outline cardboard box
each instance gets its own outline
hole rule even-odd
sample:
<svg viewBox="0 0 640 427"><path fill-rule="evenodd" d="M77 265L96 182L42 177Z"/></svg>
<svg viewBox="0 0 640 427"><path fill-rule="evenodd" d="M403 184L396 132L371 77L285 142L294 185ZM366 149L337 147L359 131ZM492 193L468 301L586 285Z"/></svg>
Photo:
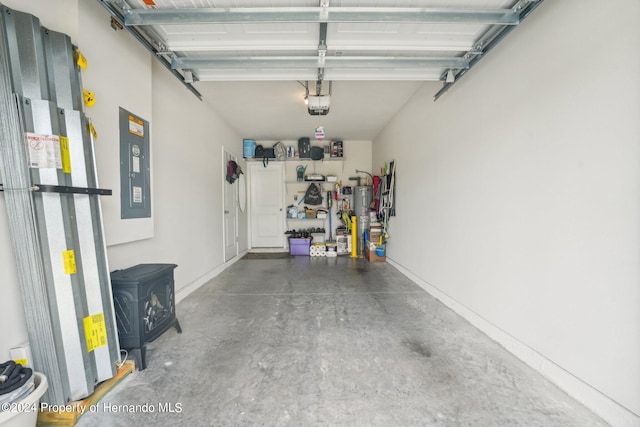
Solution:
<svg viewBox="0 0 640 427"><path fill-rule="evenodd" d="M386 262L386 247L385 250L385 255L381 256L377 255L376 252L377 242L371 242L367 241L365 244L365 258L370 262Z"/></svg>
<svg viewBox="0 0 640 427"><path fill-rule="evenodd" d="M338 255L350 255L351 253L351 236L349 235L341 235L339 234L336 236L337 250Z"/></svg>
<svg viewBox="0 0 640 427"><path fill-rule="evenodd" d="M332 141L330 146L331 148L331 152L330 156L333 157L343 157L343 141Z"/></svg>
<svg viewBox="0 0 640 427"><path fill-rule="evenodd" d="M381 237L381 233L370 233L368 239L371 247L371 244L374 251L375 249L375 248L380 242Z"/></svg>

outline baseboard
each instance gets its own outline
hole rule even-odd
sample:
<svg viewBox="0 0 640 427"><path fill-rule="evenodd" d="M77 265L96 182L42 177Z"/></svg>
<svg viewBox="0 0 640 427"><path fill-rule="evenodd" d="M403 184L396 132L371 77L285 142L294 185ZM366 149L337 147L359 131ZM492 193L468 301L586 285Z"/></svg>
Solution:
<svg viewBox="0 0 640 427"><path fill-rule="evenodd" d="M249 249L249 252L258 253L273 253L288 252L288 248L284 247L280 248L253 248Z"/></svg>
<svg viewBox="0 0 640 427"><path fill-rule="evenodd" d="M464 318L491 338L503 346L510 352L551 381L568 394L613 426L620 427L640 427L640 416L635 414L576 377L542 355L486 320L462 304L453 299L394 260L387 257L387 262L446 306Z"/></svg>
<svg viewBox="0 0 640 427"><path fill-rule="evenodd" d="M180 302L190 294L217 276L225 270L239 260L249 251L243 249L237 256L230 260L222 264L213 270L204 275L192 282L176 291L175 300L176 304Z"/></svg>

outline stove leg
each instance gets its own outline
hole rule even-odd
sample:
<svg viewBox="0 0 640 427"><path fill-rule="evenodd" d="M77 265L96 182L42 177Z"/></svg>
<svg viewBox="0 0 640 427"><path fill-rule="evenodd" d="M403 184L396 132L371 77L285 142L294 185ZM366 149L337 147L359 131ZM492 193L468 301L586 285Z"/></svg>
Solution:
<svg viewBox="0 0 640 427"><path fill-rule="evenodd" d="M176 317L172 325L176 330L180 335L182 332L182 331L181 327L177 318Z"/></svg>
<svg viewBox="0 0 640 427"><path fill-rule="evenodd" d="M146 369L147 365L146 364L146 345L144 345L140 348L136 348L128 350L129 358L134 358L136 365L140 371Z"/></svg>

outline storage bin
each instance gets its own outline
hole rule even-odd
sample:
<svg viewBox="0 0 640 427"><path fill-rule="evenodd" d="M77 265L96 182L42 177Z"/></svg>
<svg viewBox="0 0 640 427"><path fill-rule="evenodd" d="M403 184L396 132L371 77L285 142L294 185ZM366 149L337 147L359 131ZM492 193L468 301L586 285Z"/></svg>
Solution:
<svg viewBox="0 0 640 427"><path fill-rule="evenodd" d="M289 237L289 245L290 255L304 255L309 256L310 252L310 246L312 238L297 238Z"/></svg>
<svg viewBox="0 0 640 427"><path fill-rule="evenodd" d="M252 158L255 156L256 142L255 140L244 139L243 142L243 157L246 158Z"/></svg>
<svg viewBox="0 0 640 427"><path fill-rule="evenodd" d="M41 398L48 388L48 381L46 376L38 371L33 373L34 388L32 392L18 402L13 402L17 406L18 410L10 410L0 411L0 427L33 427L37 425L37 421L39 404Z"/></svg>

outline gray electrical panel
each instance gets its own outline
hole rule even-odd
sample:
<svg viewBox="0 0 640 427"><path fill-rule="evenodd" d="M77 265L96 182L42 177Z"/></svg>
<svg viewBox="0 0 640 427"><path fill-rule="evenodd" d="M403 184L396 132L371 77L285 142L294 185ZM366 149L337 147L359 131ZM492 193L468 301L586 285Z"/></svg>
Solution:
<svg viewBox="0 0 640 427"><path fill-rule="evenodd" d="M120 107L119 117L120 137L121 212L121 219L140 218L151 218L150 179L149 134L149 122Z"/></svg>

